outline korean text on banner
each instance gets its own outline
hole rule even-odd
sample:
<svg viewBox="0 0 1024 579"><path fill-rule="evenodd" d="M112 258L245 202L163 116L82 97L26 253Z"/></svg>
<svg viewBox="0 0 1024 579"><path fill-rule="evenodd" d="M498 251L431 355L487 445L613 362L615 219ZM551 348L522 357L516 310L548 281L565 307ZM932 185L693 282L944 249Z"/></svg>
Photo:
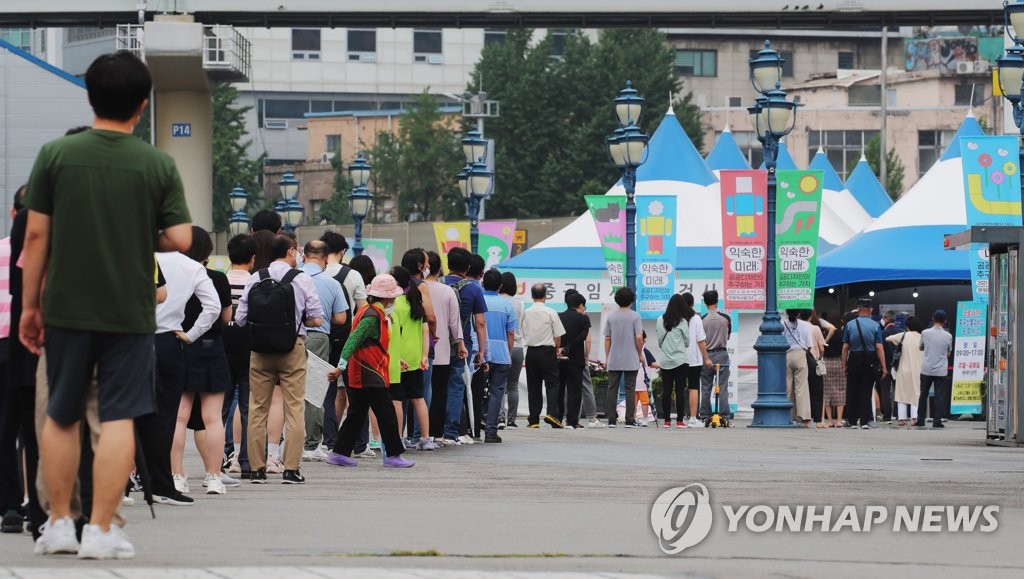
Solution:
<svg viewBox="0 0 1024 579"><path fill-rule="evenodd" d="M722 219L724 306L729 310L764 310L765 304L767 241L767 172L760 170L737 171L723 170L720 175L722 200Z"/></svg>
<svg viewBox="0 0 1024 579"><path fill-rule="evenodd" d="M1018 137L1013 136L960 137L963 165L964 189L966 197L967 225L1022 225L1021 190Z"/></svg>
<svg viewBox="0 0 1024 579"><path fill-rule="evenodd" d="M625 285L626 242L625 196L593 195L587 195L585 200L593 218L610 278L613 287L620 287Z"/></svg>
<svg viewBox="0 0 1024 579"><path fill-rule="evenodd" d="M441 222L433 224L437 247L437 251L441 258L443 271L448 271L447 258L447 254L452 248L459 247L469 250L470 246L470 226L468 222Z"/></svg>
<svg viewBox="0 0 1024 579"><path fill-rule="evenodd" d="M974 301L960 301L957 308L956 336L954 346L954 364L952 384L951 414L982 414L981 386L984 381L984 360L985 356L987 305Z"/></svg>
<svg viewBox="0 0 1024 579"><path fill-rule="evenodd" d="M820 210L822 198L822 172L809 170L783 170L777 172L778 182L776 200L776 282L779 309L812 309L815 284Z"/></svg>
<svg viewBox="0 0 1024 579"><path fill-rule="evenodd" d="M971 244L969 252L971 272L973 300L987 305L989 298L989 251L986 244Z"/></svg>
<svg viewBox="0 0 1024 579"><path fill-rule="evenodd" d="M479 224L478 252L485 260L487 270L510 258L516 226L516 220L509 221L484 221Z"/></svg>
<svg viewBox="0 0 1024 579"><path fill-rule="evenodd" d="M674 293L676 268L676 209L676 196L641 196L636 198L638 230L637 237L637 310L643 319L656 319L664 313L669 300Z"/></svg>

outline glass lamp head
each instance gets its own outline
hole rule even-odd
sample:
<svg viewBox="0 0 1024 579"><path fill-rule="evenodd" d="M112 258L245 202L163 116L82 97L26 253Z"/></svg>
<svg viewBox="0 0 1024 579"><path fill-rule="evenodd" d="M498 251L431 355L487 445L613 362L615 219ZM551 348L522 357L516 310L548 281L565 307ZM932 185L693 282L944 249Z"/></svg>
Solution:
<svg viewBox="0 0 1024 579"><path fill-rule="evenodd" d="M758 52L756 56L749 61L751 83L756 91L762 94L781 86L782 68L785 61L777 51L771 48L771 42L766 39L764 48Z"/></svg>
<svg viewBox="0 0 1024 579"><path fill-rule="evenodd" d="M359 153L347 169L350 177L355 187L365 187L369 180L372 169L372 165L369 164L363 154Z"/></svg>
<svg viewBox="0 0 1024 579"><path fill-rule="evenodd" d="M279 186L282 197L285 201L296 199L299 191L300 183L290 171L283 174L279 182Z"/></svg>
<svg viewBox="0 0 1024 579"><path fill-rule="evenodd" d="M631 124L638 125L644 108L645 98L638 95L638 93L632 86L631 81L627 80L625 88L619 92L619 96L614 99L616 118L620 127L625 127Z"/></svg>

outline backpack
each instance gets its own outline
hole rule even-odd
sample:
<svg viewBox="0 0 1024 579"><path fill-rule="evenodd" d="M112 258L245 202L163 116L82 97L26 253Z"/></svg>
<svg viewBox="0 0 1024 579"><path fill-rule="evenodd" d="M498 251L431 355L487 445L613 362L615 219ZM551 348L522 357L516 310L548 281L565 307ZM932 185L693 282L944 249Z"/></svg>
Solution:
<svg viewBox="0 0 1024 579"><path fill-rule="evenodd" d="M468 278L463 278L454 283L445 282L445 284L452 288L455 292L459 300L459 308L460 322L462 326L464 337L467 337L470 331L470 321L472 314L469 316L464 316L462 313L463 310L462 305L461 291L472 282ZM457 344L457 339L451 335L450 340L453 347Z"/></svg>
<svg viewBox="0 0 1024 579"><path fill-rule="evenodd" d="M352 270L349 266L342 264L340 270L333 278L341 285L343 294L348 305L348 313L345 323L340 325L332 324L330 328L330 341L332 346L337 345L342 346L347 340L351 332L355 311L355 305L344 283L344 281Z"/></svg>
<svg viewBox="0 0 1024 579"><path fill-rule="evenodd" d="M301 272L296 269L289 270L279 282L270 276L268 269L262 269L258 271L259 279L250 289L248 296L248 317L247 324L251 350L258 353L279 354L291 352L295 346L299 330L295 321L295 301L294 290L291 283Z"/></svg>

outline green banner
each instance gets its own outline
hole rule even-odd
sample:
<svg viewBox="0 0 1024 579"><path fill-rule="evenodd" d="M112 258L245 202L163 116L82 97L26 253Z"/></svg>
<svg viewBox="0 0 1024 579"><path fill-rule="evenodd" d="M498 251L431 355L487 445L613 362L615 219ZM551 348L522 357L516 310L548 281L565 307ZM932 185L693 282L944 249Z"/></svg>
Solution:
<svg viewBox="0 0 1024 579"><path fill-rule="evenodd" d="M605 259L611 282L613 287L617 288L625 285L626 242L625 237L626 223L625 214L626 200L625 196L596 195L586 195L585 199L594 221Z"/></svg>
<svg viewBox="0 0 1024 579"><path fill-rule="evenodd" d="M776 283L779 310L813 308L822 188L822 171L802 170L779 170L777 174L776 215Z"/></svg>

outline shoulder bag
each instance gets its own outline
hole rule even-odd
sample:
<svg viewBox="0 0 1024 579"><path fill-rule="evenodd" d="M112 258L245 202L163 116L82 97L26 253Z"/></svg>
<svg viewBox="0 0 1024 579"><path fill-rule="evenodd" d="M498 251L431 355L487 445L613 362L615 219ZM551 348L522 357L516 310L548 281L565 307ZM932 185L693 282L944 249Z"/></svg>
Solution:
<svg viewBox="0 0 1024 579"><path fill-rule="evenodd" d="M899 367L901 361L902 353L902 345L906 335L905 331L900 340L897 344L894 349L892 363L892 370L895 372Z"/></svg>

